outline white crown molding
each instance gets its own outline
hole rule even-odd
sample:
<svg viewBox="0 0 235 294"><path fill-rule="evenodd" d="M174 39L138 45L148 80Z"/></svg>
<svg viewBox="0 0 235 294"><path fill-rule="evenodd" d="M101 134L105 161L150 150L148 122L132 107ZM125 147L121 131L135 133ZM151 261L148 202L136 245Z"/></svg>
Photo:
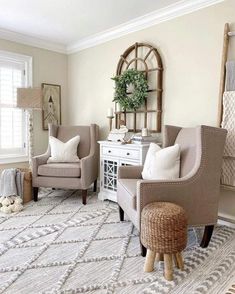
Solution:
<svg viewBox="0 0 235 294"><path fill-rule="evenodd" d="M110 29L80 40L74 43L67 46L67 53L69 54L77 52L106 42L126 35L135 32L152 26L165 21L193 12L200 9L213 5L225 1L223 0L183 0L174 4L152 12L117 26Z"/></svg>
<svg viewBox="0 0 235 294"><path fill-rule="evenodd" d="M127 22L120 25L91 36L77 41L77 42L68 45L64 44L60 44L43 39L38 38L7 30L0 28L0 39L3 39L19 43L65 54L71 54L106 42L126 35L152 26L157 24L195 11L224 1L226 0L182 0L163 8L144 15Z"/></svg>
<svg viewBox="0 0 235 294"><path fill-rule="evenodd" d="M67 54L66 45L56 43L42 39L34 37L11 31L0 28L0 39L3 39L19 43L31 46L49 50L54 51L60 53Z"/></svg>

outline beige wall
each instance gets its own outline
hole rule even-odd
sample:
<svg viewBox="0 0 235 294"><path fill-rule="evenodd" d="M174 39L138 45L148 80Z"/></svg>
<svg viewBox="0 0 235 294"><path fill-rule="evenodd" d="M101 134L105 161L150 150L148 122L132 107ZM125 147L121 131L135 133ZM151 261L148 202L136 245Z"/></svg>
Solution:
<svg viewBox="0 0 235 294"><path fill-rule="evenodd" d="M60 84L62 93L62 121L64 122L63 112L66 112L67 98L67 55L58 53L21 44L0 39L0 50L5 50L16 53L28 55L33 57L33 86L40 87L42 82ZM42 126L41 111L34 111L34 154L40 154L45 152L47 145L47 140L48 136L47 131L42 131ZM3 168L3 165L0 167Z"/></svg>
<svg viewBox="0 0 235 294"><path fill-rule="evenodd" d="M68 111L68 121L73 124L96 122L100 125L103 139L107 134L108 124L106 117L107 108L112 106L113 90L113 82L110 78L114 75L119 57L127 47L138 41L148 42L158 48L163 58L164 69L163 122L167 124L172 124L184 126L192 126L200 124L216 125L217 118L218 96L223 29L225 22L235 22L235 0L228 0L222 3L157 25L152 27L77 53L69 55L68 64L69 98Z"/></svg>
<svg viewBox="0 0 235 294"><path fill-rule="evenodd" d="M107 108L112 106L113 90L113 82L109 79L114 75L119 57L127 47L136 42L147 42L157 47L163 59L164 69L163 123L184 126L194 126L200 124L216 126L217 116L221 56L224 24L228 22L233 23L235 30L235 0L228 0L221 3L149 28L71 55L68 59L68 83L69 95L67 121L71 124L88 124L92 122L98 123L101 128L101 137L105 139L108 129L108 122L106 118ZM235 217L235 211L231 212L231 205L235 208L235 197L234 192L221 193L221 203L220 208L224 215ZM232 48L235 56L235 41L233 41Z"/></svg>

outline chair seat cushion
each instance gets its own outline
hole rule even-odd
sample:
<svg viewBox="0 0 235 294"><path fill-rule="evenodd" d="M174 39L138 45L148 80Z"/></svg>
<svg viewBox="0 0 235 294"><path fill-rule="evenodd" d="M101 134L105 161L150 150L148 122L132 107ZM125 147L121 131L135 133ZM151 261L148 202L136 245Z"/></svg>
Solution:
<svg viewBox="0 0 235 294"><path fill-rule="evenodd" d="M80 163L50 163L48 164L40 165L38 168L38 175L42 176L55 177L72 178L76 178L81 176L81 172Z"/></svg>
<svg viewBox="0 0 235 294"><path fill-rule="evenodd" d="M124 202L128 202L131 208L136 209L136 200L137 182L140 180L138 179L119 179L118 182L118 188L119 192L118 194L122 197L124 197L126 201Z"/></svg>

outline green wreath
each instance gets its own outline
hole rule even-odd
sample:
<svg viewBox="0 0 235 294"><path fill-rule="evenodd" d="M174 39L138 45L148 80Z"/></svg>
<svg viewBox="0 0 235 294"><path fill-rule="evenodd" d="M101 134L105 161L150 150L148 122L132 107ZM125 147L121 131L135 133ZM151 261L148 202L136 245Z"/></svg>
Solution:
<svg viewBox="0 0 235 294"><path fill-rule="evenodd" d="M113 78L111 79L115 81L115 90L114 97L113 101L114 101L120 104L123 109L128 110L135 110L139 108L144 102L147 95L148 86L147 81L144 75L144 73L134 69L129 69L124 72L119 76ZM127 93L127 88L129 85L133 85L134 89L132 93L130 94Z"/></svg>

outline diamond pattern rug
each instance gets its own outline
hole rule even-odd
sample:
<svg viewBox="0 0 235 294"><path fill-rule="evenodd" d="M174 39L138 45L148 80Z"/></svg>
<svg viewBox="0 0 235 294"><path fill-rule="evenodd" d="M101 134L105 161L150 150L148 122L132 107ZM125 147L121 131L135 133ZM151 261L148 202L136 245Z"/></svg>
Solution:
<svg viewBox="0 0 235 294"><path fill-rule="evenodd" d="M89 293L98 294L153 293L222 293L235 279L235 229L219 225L216 229L209 247L205 250L199 247L195 230L190 229L188 233L188 245L183 254L185 262L185 271L174 270L174 281L168 282L163 278L163 263L155 264L155 270L151 273L143 273L144 258L140 254L138 233L130 221L119 222L118 209L115 203L107 201L99 201L95 193L90 192L87 205L82 205L80 192L76 191L50 190L45 189L40 191L38 203L30 202L21 213L6 215L0 214L0 293L18 294L41 293Z"/></svg>

